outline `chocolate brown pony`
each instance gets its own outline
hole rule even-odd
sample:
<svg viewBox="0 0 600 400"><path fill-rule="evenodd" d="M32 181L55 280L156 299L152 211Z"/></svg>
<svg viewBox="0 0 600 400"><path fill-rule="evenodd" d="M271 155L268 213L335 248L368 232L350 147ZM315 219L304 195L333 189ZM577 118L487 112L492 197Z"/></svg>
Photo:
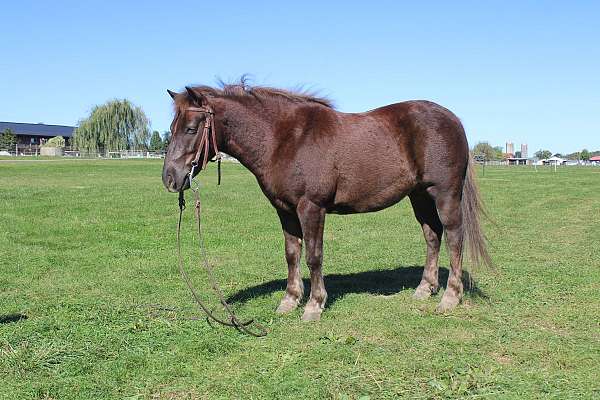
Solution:
<svg viewBox="0 0 600 400"><path fill-rule="evenodd" d="M445 312L458 305L463 295L462 272L463 245L467 244L473 264L490 263L479 221L481 206L464 130L458 118L447 109L429 101L410 101L393 104L362 113L344 113L336 111L328 100L307 94L262 87L250 87L243 83L215 88L206 86L188 87L181 93L168 92L175 101L175 117L171 126L172 135L164 163L162 178L165 186L171 193L188 189L187 175L197 153L207 114L198 110L211 110L217 147L222 151L236 158L255 175L263 192L277 211L283 231L288 274L286 292L277 309L277 313L286 313L296 308L303 296L300 262L302 243L306 246L306 262L310 270L311 290L302 320L319 320L327 298L322 272L324 222L327 213L348 214L378 211L395 204L408 195L427 244L427 256L422 279L414 294L416 299L424 299L438 292L438 258L442 237L445 231L451 267L446 289L436 311ZM210 143L208 158L215 155L214 143Z"/></svg>

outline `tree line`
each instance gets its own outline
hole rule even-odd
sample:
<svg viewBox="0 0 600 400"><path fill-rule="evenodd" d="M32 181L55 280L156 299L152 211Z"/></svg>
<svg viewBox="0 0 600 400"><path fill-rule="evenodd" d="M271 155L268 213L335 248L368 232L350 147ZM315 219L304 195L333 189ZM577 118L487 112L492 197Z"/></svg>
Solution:
<svg viewBox="0 0 600 400"><path fill-rule="evenodd" d="M162 136L157 130L154 130L151 136L149 146L149 151L166 151L169 144L170 138L170 132L166 130Z"/></svg>
<svg viewBox="0 0 600 400"><path fill-rule="evenodd" d="M504 160L509 157L514 157L521 158L521 152L517 151L514 155L509 155L503 152L504 149L500 146L493 147L487 142L479 142L473 147L472 152L474 156L481 156L488 160ZM581 151L568 154L554 153L549 150L544 150L540 149L534 153L534 156L539 159L547 159L553 156L573 160L580 160L587 161L592 157L600 155L600 151L590 151L586 149L581 150Z"/></svg>
<svg viewBox="0 0 600 400"><path fill-rule="evenodd" d="M590 151L586 149L576 152L566 154L558 153L553 153L548 150L542 150L540 149L533 154L539 159L547 159L554 156L557 157L570 160L576 160L589 161L590 158L595 156L600 155L600 151Z"/></svg>

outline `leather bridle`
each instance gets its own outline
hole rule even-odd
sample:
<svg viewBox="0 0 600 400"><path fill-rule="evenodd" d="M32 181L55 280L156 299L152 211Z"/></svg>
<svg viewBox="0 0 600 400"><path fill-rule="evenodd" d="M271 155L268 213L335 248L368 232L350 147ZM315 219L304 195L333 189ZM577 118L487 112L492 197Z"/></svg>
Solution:
<svg viewBox="0 0 600 400"><path fill-rule="evenodd" d="M215 153L215 157L212 161L216 161L218 164L218 185L220 185L221 179L221 162L222 156L217 146L216 133L214 121L214 110L208 105L200 107L188 107L186 111L199 112L206 114L204 125L202 129L200 142L196 153L192 162L192 167L189 174L189 185L192 186L192 181L195 170L199 165L200 158L203 150L204 150L204 154L200 170L204 170L208 162L209 147L211 142ZM200 126L198 126L197 132L200 133Z"/></svg>

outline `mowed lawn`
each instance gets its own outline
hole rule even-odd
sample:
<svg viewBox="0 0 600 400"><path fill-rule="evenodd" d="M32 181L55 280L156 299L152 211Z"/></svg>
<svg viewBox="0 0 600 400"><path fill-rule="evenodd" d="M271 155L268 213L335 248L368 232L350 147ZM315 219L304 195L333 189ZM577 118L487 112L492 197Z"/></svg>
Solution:
<svg viewBox="0 0 600 400"><path fill-rule="evenodd" d="M215 166L201 175L205 232L209 257L222 287L241 316L255 318L269 328L269 336L258 339L193 318L198 315L176 266L175 235L178 196L165 192L160 179L162 162L149 160L109 161L0 162L0 398L115 399L256 399L517 398L600 398L600 168L562 168L488 167L478 180L492 220L484 223L496 269L473 272L474 286L454 313L439 316L433 312L440 295L420 303L410 297L420 278L426 249L408 200L380 213L327 217L324 268L329 301L320 323L302 323L300 309L285 317L273 314L284 290L286 271L281 230L276 214L249 173L238 164L223 164L223 185L217 188ZM191 206L186 213L184 240L190 274L204 298L216 305L195 255ZM444 252L441 274L446 283L448 261Z"/></svg>

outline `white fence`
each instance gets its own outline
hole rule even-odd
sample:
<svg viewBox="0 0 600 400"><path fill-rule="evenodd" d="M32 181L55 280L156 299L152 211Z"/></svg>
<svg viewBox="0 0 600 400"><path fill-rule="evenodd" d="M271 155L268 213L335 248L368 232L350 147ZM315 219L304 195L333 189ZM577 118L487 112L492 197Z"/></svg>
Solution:
<svg viewBox="0 0 600 400"><path fill-rule="evenodd" d="M165 158L165 151L157 152L142 150L128 150L112 152L87 152L74 149L70 147L66 147L63 153L63 157L72 158L88 158L95 159L99 158L106 159L152 158ZM21 146L9 149L0 149L0 156L40 156L40 146L33 145L31 146Z"/></svg>
<svg viewBox="0 0 600 400"><path fill-rule="evenodd" d="M142 150L125 150L121 151L100 153L101 152L87 152L74 149L70 147L66 147L63 152L62 158L96 159L161 159L165 157L166 151L157 152ZM11 150L4 150L0 149L0 156L20 156L27 157L40 155L40 150L38 146L23 146L25 147L14 148ZM226 154L222 153L224 161L238 162L236 159Z"/></svg>
<svg viewBox="0 0 600 400"><path fill-rule="evenodd" d="M85 152L77 150L65 150L64 157L91 158L121 159L142 158L155 158L159 159L165 157L165 152L155 152L143 150L129 150L119 151L100 153L93 153Z"/></svg>

